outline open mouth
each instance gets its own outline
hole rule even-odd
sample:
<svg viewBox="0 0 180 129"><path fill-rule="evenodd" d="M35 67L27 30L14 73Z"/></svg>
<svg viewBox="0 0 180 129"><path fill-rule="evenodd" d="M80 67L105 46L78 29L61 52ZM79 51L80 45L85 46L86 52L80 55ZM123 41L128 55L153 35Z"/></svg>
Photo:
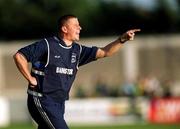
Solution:
<svg viewBox="0 0 180 129"><path fill-rule="evenodd" d="M81 32L76 32L76 35L79 35L80 33Z"/></svg>

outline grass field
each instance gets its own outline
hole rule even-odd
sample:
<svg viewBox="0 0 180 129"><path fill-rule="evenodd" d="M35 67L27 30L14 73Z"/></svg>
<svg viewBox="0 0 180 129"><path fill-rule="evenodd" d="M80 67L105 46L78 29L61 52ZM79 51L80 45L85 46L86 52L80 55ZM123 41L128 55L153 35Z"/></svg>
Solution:
<svg viewBox="0 0 180 129"><path fill-rule="evenodd" d="M76 127L78 126L72 127L69 128L71 129L180 129L180 124L172 124L174 125L166 124L167 125L159 124L137 124L133 125L121 125L109 126L111 125L105 126L84 126ZM4 128L0 128L1 129L37 129L30 124L15 124L13 125L9 126L11 127Z"/></svg>

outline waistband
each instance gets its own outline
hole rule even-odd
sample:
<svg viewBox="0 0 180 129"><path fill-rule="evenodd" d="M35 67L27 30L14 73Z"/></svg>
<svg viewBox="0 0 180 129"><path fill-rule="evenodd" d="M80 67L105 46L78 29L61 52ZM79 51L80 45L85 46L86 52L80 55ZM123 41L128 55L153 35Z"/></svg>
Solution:
<svg viewBox="0 0 180 129"><path fill-rule="evenodd" d="M43 94L29 89L27 91L28 94L38 97L43 97Z"/></svg>
<svg viewBox="0 0 180 129"><path fill-rule="evenodd" d="M46 74L42 71L37 70L33 68L30 70L35 74L43 76Z"/></svg>

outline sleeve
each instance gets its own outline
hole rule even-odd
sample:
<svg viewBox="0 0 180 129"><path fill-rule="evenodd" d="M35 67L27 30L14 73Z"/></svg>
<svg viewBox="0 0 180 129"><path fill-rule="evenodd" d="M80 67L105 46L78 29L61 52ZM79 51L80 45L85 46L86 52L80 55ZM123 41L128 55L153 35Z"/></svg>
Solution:
<svg viewBox="0 0 180 129"><path fill-rule="evenodd" d="M80 55L79 66L81 66L96 60L96 55L98 48L94 46L92 47L87 47L82 45L82 49Z"/></svg>
<svg viewBox="0 0 180 129"><path fill-rule="evenodd" d="M47 53L47 46L44 40L41 40L41 41L33 43L33 44L26 46L18 50L18 52L22 54L27 60L27 61L33 63L31 62L35 62L41 59L42 57L43 59L44 54Z"/></svg>

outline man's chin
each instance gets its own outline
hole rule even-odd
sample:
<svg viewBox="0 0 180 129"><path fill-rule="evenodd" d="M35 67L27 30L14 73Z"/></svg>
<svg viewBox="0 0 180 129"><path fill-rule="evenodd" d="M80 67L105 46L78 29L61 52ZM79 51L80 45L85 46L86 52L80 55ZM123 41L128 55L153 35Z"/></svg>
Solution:
<svg viewBox="0 0 180 129"><path fill-rule="evenodd" d="M79 37L75 39L73 40L75 41L79 41Z"/></svg>

